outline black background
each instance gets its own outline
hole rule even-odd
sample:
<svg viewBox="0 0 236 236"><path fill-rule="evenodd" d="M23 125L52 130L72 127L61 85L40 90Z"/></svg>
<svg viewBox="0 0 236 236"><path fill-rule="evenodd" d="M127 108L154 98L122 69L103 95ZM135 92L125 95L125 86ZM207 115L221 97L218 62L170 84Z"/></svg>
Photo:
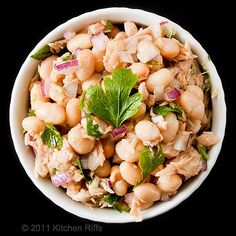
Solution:
<svg viewBox="0 0 236 236"><path fill-rule="evenodd" d="M163 234L176 234L188 235L193 233L198 234L204 234L208 231L214 230L218 231L223 230L226 236L230 232L235 233L233 222L235 207L235 196L234 192L236 187L234 174L235 144L235 88L234 83L235 77L235 37L235 33L233 5L226 1L222 1L218 3L207 3L207 1L115 1L87 0L83 2L79 1L64 1L56 2L30 1L17 3L9 2L7 7L1 7L1 46L2 50L1 59L1 112L1 117L4 133L2 137L1 168L5 173L1 173L1 180L2 210L1 214L4 218L1 229L2 232L15 232L20 233L22 224L32 225L30 224L48 225L59 224L85 227L86 224L97 224L102 227L101 234L115 232L125 233L132 232ZM33 48L44 36L58 25L73 17L92 10L111 6L123 6L148 10L164 16L174 21L190 32L202 45L206 49L217 68L222 81L225 92L228 112L227 117L227 128L222 150L216 164L208 177L197 191L179 206L169 212L155 218L138 223L124 224L106 224L94 222L79 218L66 212L47 199L32 183L25 173L15 153L10 134L8 116L10 97L13 84L22 63ZM41 232L34 232L33 235L40 235L43 231L41 227ZM85 230L76 234L84 234ZM31 235L27 231L24 235Z"/></svg>

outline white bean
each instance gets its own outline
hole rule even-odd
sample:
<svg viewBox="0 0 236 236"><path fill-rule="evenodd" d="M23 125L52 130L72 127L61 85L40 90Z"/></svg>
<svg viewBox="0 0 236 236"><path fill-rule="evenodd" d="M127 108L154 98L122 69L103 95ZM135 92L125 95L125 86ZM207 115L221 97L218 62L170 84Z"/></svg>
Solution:
<svg viewBox="0 0 236 236"><path fill-rule="evenodd" d="M94 64L95 62L94 68L95 72L102 72L104 69L103 61L103 57L105 54L105 50L100 50L97 48L93 47L92 51L94 58Z"/></svg>
<svg viewBox="0 0 236 236"><path fill-rule="evenodd" d="M35 113L38 118L46 122L51 123L57 125L63 124L65 122L66 118L66 116L65 109L59 105L55 103L46 102L44 103L39 103L36 108Z"/></svg>
<svg viewBox="0 0 236 236"><path fill-rule="evenodd" d="M86 137L85 130L79 125L78 125L74 127L68 132L68 141L69 143L75 151L76 152L79 154L86 154L92 151L95 145L95 140L92 138Z"/></svg>
<svg viewBox="0 0 236 236"><path fill-rule="evenodd" d="M149 74L150 70L147 64L146 64L139 62L138 63L134 63L129 67L133 73L137 75L138 76L138 80L139 82L147 79Z"/></svg>
<svg viewBox="0 0 236 236"><path fill-rule="evenodd" d="M160 44L157 46L160 46L160 52L162 56L168 59L172 59L176 57L179 53L180 52L180 48L177 42L173 39L166 38L162 38Z"/></svg>
<svg viewBox="0 0 236 236"><path fill-rule="evenodd" d="M79 107L80 101L80 100L76 98L73 98L69 100L66 107L66 123L71 127L73 127L79 123L81 118L81 112Z"/></svg>
<svg viewBox="0 0 236 236"><path fill-rule="evenodd" d="M139 139L140 138L146 146L147 145L151 142L155 142L155 144L153 143L153 145L154 145L158 143L161 139L161 135L159 130L157 126L153 123L152 122L147 120L143 120L143 121L138 122L135 127L135 131Z"/></svg>
<svg viewBox="0 0 236 236"><path fill-rule="evenodd" d="M154 92L154 88L158 86L166 87L173 79L173 76L170 70L165 68L163 68L159 70L158 71L153 73L149 75L148 79L146 81L146 86L148 91L152 93Z"/></svg>
<svg viewBox="0 0 236 236"><path fill-rule="evenodd" d="M134 188L134 193L135 197L137 197L140 201L144 203L149 202L158 201L160 199L161 195L160 191L159 190L156 185L155 185L151 183L143 183Z"/></svg>
<svg viewBox="0 0 236 236"><path fill-rule="evenodd" d="M49 98L43 97L42 93L41 84L40 82L35 82L32 87L30 91L30 99L31 107L34 111L36 108L38 103L44 102L48 102L49 100Z"/></svg>
<svg viewBox="0 0 236 236"><path fill-rule="evenodd" d="M83 34L78 34L67 42L67 46L68 50L72 53L77 49L79 48L82 49L88 49L92 47L91 40L91 36L90 34L82 33Z"/></svg>
<svg viewBox="0 0 236 236"><path fill-rule="evenodd" d="M204 95L203 91L199 86L195 85L188 85L185 90L186 91L190 92L191 93L197 97L202 101L204 100Z"/></svg>
<svg viewBox="0 0 236 236"><path fill-rule="evenodd" d="M163 143L167 144L168 143L174 140L175 137L179 128L179 123L175 114L174 113L170 113L165 117L165 121L167 121L167 127L165 131L164 129L161 133L163 137Z"/></svg>
<svg viewBox="0 0 236 236"><path fill-rule="evenodd" d="M180 105L188 115L191 119L200 120L202 120L203 117L205 112L204 108L204 104L199 98L188 91L185 91L180 97L179 101Z"/></svg>
<svg viewBox="0 0 236 236"><path fill-rule="evenodd" d="M124 196L127 192L128 186L127 182L124 180L123 179L116 181L113 185L113 187L112 185L114 191L116 194L116 195L120 196Z"/></svg>
<svg viewBox="0 0 236 236"><path fill-rule="evenodd" d="M83 50L78 52L77 55L76 59L78 60L79 67L77 71L76 70L76 74L79 80L83 81L86 80L93 74L94 70L94 59L93 54L90 49L85 49Z"/></svg>
<svg viewBox="0 0 236 236"><path fill-rule="evenodd" d="M134 185L140 180L141 176L141 170L137 165L125 161L120 164L120 172L123 179L127 182L132 185Z"/></svg>
<svg viewBox="0 0 236 236"><path fill-rule="evenodd" d="M115 149L115 147L114 142L111 141L107 139L103 139L102 141L101 139L102 144L105 157L108 158L112 157L114 153Z"/></svg>
<svg viewBox="0 0 236 236"><path fill-rule="evenodd" d="M51 72L53 68L54 61L59 57L55 55L51 55L53 56L48 57L44 60L42 62L39 67L38 71L41 78L45 80L49 77Z"/></svg>
<svg viewBox="0 0 236 236"><path fill-rule="evenodd" d="M111 171L111 165L109 160L106 160L103 164L103 165L98 167L95 171L95 175L96 175L101 178L104 178L109 176Z"/></svg>
<svg viewBox="0 0 236 236"><path fill-rule="evenodd" d="M34 134L32 135L40 133L45 130L45 125L43 121L34 116L28 116L30 117L26 117L22 122L23 129L29 133L30 134Z"/></svg>
<svg viewBox="0 0 236 236"><path fill-rule="evenodd" d="M174 174L172 175L163 175L159 177L158 183L157 185L160 190L164 192L173 192L177 190L181 185L182 183L182 178L178 175Z"/></svg>

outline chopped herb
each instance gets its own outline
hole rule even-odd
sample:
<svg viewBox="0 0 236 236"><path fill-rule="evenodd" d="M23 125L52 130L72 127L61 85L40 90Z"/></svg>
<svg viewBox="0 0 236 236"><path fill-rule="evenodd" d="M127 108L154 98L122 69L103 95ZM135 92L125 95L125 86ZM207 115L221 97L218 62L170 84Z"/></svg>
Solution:
<svg viewBox="0 0 236 236"><path fill-rule="evenodd" d="M204 84L203 89L204 93L206 93L210 92L211 88L211 85L210 76L206 69L205 70L204 65L200 64L199 63L201 73L204 77L205 78L204 80Z"/></svg>
<svg viewBox="0 0 236 236"><path fill-rule="evenodd" d="M76 162L77 165L81 173L81 174L85 180L88 184L91 184L93 180L91 178L86 176L83 170L83 169L80 159L77 159Z"/></svg>
<svg viewBox="0 0 236 236"><path fill-rule="evenodd" d="M87 91L85 90L84 90L81 96L79 106L82 111L84 107L84 103Z"/></svg>
<svg viewBox="0 0 236 236"><path fill-rule="evenodd" d="M166 37L170 39L174 37L176 35L176 31L174 29L170 29L166 27L164 27L164 32Z"/></svg>
<svg viewBox="0 0 236 236"><path fill-rule="evenodd" d="M202 159L207 160L209 159L209 155L208 155L206 147L199 143L197 143L197 147L198 151L202 158Z"/></svg>
<svg viewBox="0 0 236 236"><path fill-rule="evenodd" d="M57 130L52 124L45 122L45 125L46 127L44 131L41 136L43 142L50 148L56 148L61 149L63 144L63 140L60 134Z"/></svg>
<svg viewBox="0 0 236 236"><path fill-rule="evenodd" d="M90 115L85 112L83 113L85 113L85 117L87 122L86 128L87 132L88 135L98 138L100 138L102 134L101 133L99 130L99 126L98 124L94 124L94 122Z"/></svg>
<svg viewBox="0 0 236 236"><path fill-rule="evenodd" d="M104 83L105 91L98 85L91 85L87 90L87 94L89 98L86 102L83 102L84 99L82 97L82 102L91 113L100 118L110 122L117 128L126 120L136 114L141 103L142 97L141 93L136 93L130 96L131 91L137 81L137 76L132 73L130 69L122 68L113 71L112 77L104 77Z"/></svg>
<svg viewBox="0 0 236 236"><path fill-rule="evenodd" d="M28 112L28 115L31 116L36 116L35 112L36 111L30 108Z"/></svg>
<svg viewBox="0 0 236 236"><path fill-rule="evenodd" d="M107 33L112 31L113 27L113 25L111 21L109 20L107 20L103 23L105 27L104 33L105 31Z"/></svg>
<svg viewBox="0 0 236 236"><path fill-rule="evenodd" d="M57 170L56 168L53 168L52 171L53 174L56 174Z"/></svg>
<svg viewBox="0 0 236 236"><path fill-rule="evenodd" d="M67 61L71 59L71 56L69 52L67 52L61 56L61 58L63 61Z"/></svg>
<svg viewBox="0 0 236 236"><path fill-rule="evenodd" d="M196 71L196 69L194 65L192 64L191 63L190 70L191 75L193 75Z"/></svg>
<svg viewBox="0 0 236 236"><path fill-rule="evenodd" d="M142 176L141 178L136 185L142 182L151 172L165 161L161 146L159 144L157 151L158 152L154 155L152 150L150 147L146 146L141 150L140 155L139 161L139 165L142 171Z"/></svg>
<svg viewBox="0 0 236 236"><path fill-rule="evenodd" d="M103 197L103 200L113 207L116 210L120 212L128 212L130 211L130 207L125 203L121 201L123 201L123 198L120 197L115 194L108 194Z"/></svg>
<svg viewBox="0 0 236 236"><path fill-rule="evenodd" d="M180 106L173 102L172 102L167 105L162 106L156 105L155 105L153 109L154 113L161 115L164 117L165 117L171 112L175 113L179 116L182 117L183 111L180 107Z"/></svg>
<svg viewBox="0 0 236 236"><path fill-rule="evenodd" d="M159 62L156 60L151 60L149 61L145 64L152 65L159 65Z"/></svg>
<svg viewBox="0 0 236 236"><path fill-rule="evenodd" d="M30 56L35 59L42 60L52 55L52 53L49 45L46 45L44 46L37 51L32 55Z"/></svg>

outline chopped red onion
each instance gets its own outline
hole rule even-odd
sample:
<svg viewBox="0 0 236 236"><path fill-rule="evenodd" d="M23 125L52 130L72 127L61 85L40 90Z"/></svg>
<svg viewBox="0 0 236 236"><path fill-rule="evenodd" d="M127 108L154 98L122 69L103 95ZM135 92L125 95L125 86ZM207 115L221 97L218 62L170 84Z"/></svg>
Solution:
<svg viewBox="0 0 236 236"><path fill-rule="evenodd" d="M120 126L119 128L115 128L112 132L112 134L113 138L118 136L122 134L125 134L127 131L127 129L125 125Z"/></svg>
<svg viewBox="0 0 236 236"><path fill-rule="evenodd" d="M169 201L170 200L170 196L166 193L163 192L161 195L161 199L159 200L164 201Z"/></svg>
<svg viewBox="0 0 236 236"><path fill-rule="evenodd" d="M204 160L202 164L201 171L206 171L207 169L207 161Z"/></svg>
<svg viewBox="0 0 236 236"><path fill-rule="evenodd" d="M175 88L165 93L164 96L166 101L174 101L175 100L181 95L179 90Z"/></svg>
<svg viewBox="0 0 236 236"><path fill-rule="evenodd" d="M160 25L164 25L168 23L168 21L164 21L160 22Z"/></svg>
<svg viewBox="0 0 236 236"><path fill-rule="evenodd" d="M49 98L49 84L46 80L42 80L41 84L41 88L42 96L46 98Z"/></svg>
<svg viewBox="0 0 236 236"><path fill-rule="evenodd" d="M71 82L64 85L64 89L66 93L69 97L70 98L75 98L77 96L78 88L78 82L79 84L78 80L73 80L75 81L71 81Z"/></svg>
<svg viewBox="0 0 236 236"><path fill-rule="evenodd" d="M67 74L72 73L77 70L79 66L78 61L79 60L71 60L58 64L57 62L54 66L55 70L56 70L64 74Z"/></svg>
<svg viewBox="0 0 236 236"><path fill-rule="evenodd" d="M69 40L75 36L77 34L74 32L70 31L66 31L63 33L63 37L68 40Z"/></svg>
<svg viewBox="0 0 236 236"><path fill-rule="evenodd" d="M134 193L133 192L125 194L124 198L124 202L128 204L130 206L135 198Z"/></svg>
<svg viewBox="0 0 236 236"><path fill-rule="evenodd" d="M71 181L70 176L66 173L58 173L58 174L51 176L51 180L53 185L59 187L57 186L63 185Z"/></svg>
<svg viewBox="0 0 236 236"><path fill-rule="evenodd" d="M103 32L99 32L99 33L92 36L91 39L92 46L99 49L101 51L106 49L106 46L109 41L109 39Z"/></svg>

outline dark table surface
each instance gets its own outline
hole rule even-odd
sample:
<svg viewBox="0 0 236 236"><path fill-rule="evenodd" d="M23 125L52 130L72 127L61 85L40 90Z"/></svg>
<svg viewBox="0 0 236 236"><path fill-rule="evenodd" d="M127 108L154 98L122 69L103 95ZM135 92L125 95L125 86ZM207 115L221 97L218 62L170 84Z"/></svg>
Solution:
<svg viewBox="0 0 236 236"><path fill-rule="evenodd" d="M42 2L30 1L26 4L22 1L1 9L9 14L7 18L2 16L1 46L5 53L1 55L3 63L1 68L4 73L1 82L3 83L0 101L4 116L1 111L1 122L4 118L3 128L4 132L1 143L3 151L1 155L4 172L1 194L5 200L1 203L7 207L2 206L4 219L1 231L22 233L21 226L25 223L35 230L34 235L45 233L54 226L67 225L78 227L81 234L91 231L91 233L128 232L149 232L154 230L155 234L164 233L168 235L172 233L186 235L193 233L204 233L208 230L224 230L225 233L235 231L230 212L234 215L235 205L235 198L233 192L236 185L234 175L235 143L235 93L234 84L235 76L233 63L235 62L235 28L233 24L234 13L232 4L226 1L209 4L205 1L161 1L97 1L85 0L83 4L79 1L66 1L58 3L48 1ZM216 163L209 176L195 193L176 208L162 215L141 223L121 224L105 224L82 219L72 215L59 208L42 194L33 184L27 176L16 155L12 143L9 129L8 114L11 90L16 76L23 62L36 43L50 31L60 24L73 17L89 11L110 6L123 6L142 9L154 12L164 16L174 21L190 32L202 45L206 49L217 68L224 87L228 111L227 116L227 125L226 134L221 152ZM58 233L56 227L53 233ZM25 235L32 234L28 231Z"/></svg>

